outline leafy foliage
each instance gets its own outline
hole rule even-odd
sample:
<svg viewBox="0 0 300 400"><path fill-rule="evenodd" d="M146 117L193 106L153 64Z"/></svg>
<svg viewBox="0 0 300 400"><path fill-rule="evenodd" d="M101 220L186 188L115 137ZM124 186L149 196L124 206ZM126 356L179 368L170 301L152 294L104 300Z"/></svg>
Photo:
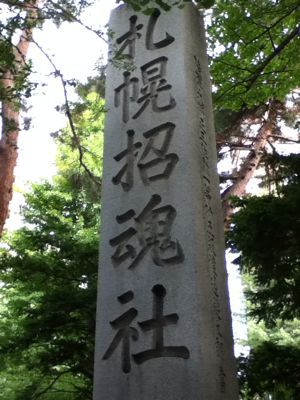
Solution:
<svg viewBox="0 0 300 400"><path fill-rule="evenodd" d="M282 156L276 157L276 174L273 180L277 188L278 196L268 195L260 197L253 197L236 200L235 205L241 208L234 218L234 224L229 239L229 244L234 250L242 253L238 260L244 273L249 273L253 278L253 286L245 293L251 303L250 315L262 319L268 324L273 325L277 318L291 319L300 317L300 298L299 294L300 276L300 251L299 247L300 235L299 211L300 197L300 155L293 155L286 157ZM271 158L274 164L275 159Z"/></svg>
<svg viewBox="0 0 300 400"><path fill-rule="evenodd" d="M2 291L7 308L2 312L1 329L6 335L2 338L1 351L3 355L8 354L10 362L16 357L29 368L38 368L39 372L54 379L62 373L70 373L88 388L92 374L92 362L94 327L97 264L98 254L98 207L89 201L79 189L70 190L69 185L47 183L34 186L32 192L26 196L27 204L23 214L28 225L17 232L9 239L8 249L1 250L1 281L5 283Z"/></svg>
<svg viewBox="0 0 300 400"><path fill-rule="evenodd" d="M294 89L298 86L300 76L299 75L299 30L300 5L298 0L277 1L267 0L255 0L250 2L246 0L236 1L218 1L213 9L208 38L210 51L213 55L211 62L211 72L216 92L215 97L215 104L218 108L238 110L263 104L271 98L278 100L283 100Z"/></svg>
<svg viewBox="0 0 300 400"><path fill-rule="evenodd" d="M25 227L8 237L0 255L0 279L3 283L0 331L0 353L3 359L0 381L5 389L0 395L4 400L35 399L81 400L90 398L94 331L98 238L99 187L101 180L102 166L98 152L102 145L103 105L93 87L103 93L103 85L90 79L89 88L79 88L85 100L73 106L74 131L66 130L56 135L59 143L59 173L54 182L35 185L27 196L27 204L24 210ZM251 351L249 356L240 359L240 372L244 398L248 400L270 393L279 400L299 398L299 381L297 374L298 341L281 341L287 330L287 322L299 315L299 201L299 157L271 157L265 163L272 172L272 178L268 183L274 194L235 201L241 209L235 219L229 239L229 245L241 254L240 260L245 279L247 273L249 310L251 317L265 321L260 338L250 338ZM239 139L234 138L234 144L241 145L240 138L246 136L245 121L250 125L264 120L270 99L282 104L281 111L277 115L277 125L284 119L294 126L300 110L287 110L284 104L286 96L297 88L299 80L299 13L300 5L298 0L275 1L217 0L206 0L197 2L200 7L213 7L208 29L215 102L220 130L229 132L226 141L238 133ZM0 82L3 72L14 68L14 47L11 40L13 33L31 25L40 26L49 18L59 25L63 20L74 21L83 7L88 3L84 1L44 2L35 22L24 17L23 2L6 0L5 4L10 12L9 16L1 20L0 59ZM16 75L16 83L12 93L0 88L0 99L29 96L32 88L27 79L31 67L28 62ZM135 10L151 13L154 7L169 9L170 5L180 7L192 0L171 1L157 0L128 0ZM288 333L290 337L296 334L294 325ZM246 146L251 146L254 140L251 136Z"/></svg>
<svg viewBox="0 0 300 400"><path fill-rule="evenodd" d="M73 105L72 118L73 130L69 128L53 134L60 145L58 151L59 158L57 164L60 171L64 177L68 176L69 181L76 186L84 185L90 196L94 196L95 201L99 199L99 190L101 185L102 167L103 139L100 132L103 132L105 109L103 99L95 91L86 92L83 86L79 85L77 91L82 94L84 100ZM91 89L95 89L92 84Z"/></svg>
<svg viewBox="0 0 300 400"><path fill-rule="evenodd" d="M13 99L19 102L21 98L29 97L36 85L28 80L31 70L31 62L27 60L25 55L19 54L20 50L15 44L16 38L20 34L20 40L25 40L29 30L36 28L41 28L46 21L50 20L58 25L65 21L73 22L90 3L85 0L65 0L61 2L55 2L51 0L47 0L43 2L43 6L39 8L39 3L35 0L27 2L12 0L6 0L0 3L1 16L0 23L0 101ZM11 73L13 77L13 83L9 90L3 87L2 80L7 72ZM21 57L22 63L15 60Z"/></svg>
<svg viewBox="0 0 300 400"><path fill-rule="evenodd" d="M59 138L62 142L58 158L59 173L52 183L35 184L26 196L26 205L23 211L25 226L7 237L6 244L0 251L0 279L3 283L0 330L0 352L4 365L0 378L6 384L2 399L48 399L52 393L60 400L79 400L91 398L93 366L93 351L95 324L96 281L97 273L99 234L99 195L78 163L77 147L70 147L72 137L70 131L64 131ZM104 108L96 93L88 93L86 101L76 107L76 122L82 145L85 149L84 158L90 169L97 176L101 171L100 155L95 163L95 154L101 150L102 138L101 134L103 117L98 114ZM21 377L17 382L14 377L17 370ZM99 117L94 121L94 113Z"/></svg>
<svg viewBox="0 0 300 400"><path fill-rule="evenodd" d="M258 346L252 349L249 356L245 358L240 357L239 362L240 380L241 384L244 388L243 400L250 400L258 397L263 398L266 393L272 393L272 399L289 400L295 400L299 398L300 391L299 378L299 371L300 347L287 346L281 345L279 346L269 341L262 343Z"/></svg>
<svg viewBox="0 0 300 400"><path fill-rule="evenodd" d="M255 196L243 199L236 199L235 204L241 208L234 216L228 240L229 247L240 254L237 260L242 271L248 302L248 314L250 318L249 329L249 338L250 352L248 356L240 356L239 361L239 371L241 386L243 390L243 399L247 400L255 398L262 399L267 395L272 394L272 399L289 400L298 399L300 394L299 377L300 333L299 329L300 299L299 295L300 275L299 265L300 255L299 250L300 228L299 208L300 194L299 187L300 155L283 156L275 155L266 158L265 162L273 173L265 180L271 190L271 194L260 197Z"/></svg>
<svg viewBox="0 0 300 400"><path fill-rule="evenodd" d="M128 4L136 11L140 11L146 14L151 14L154 8L160 8L165 11L171 11L172 7L176 7L183 8L187 3L194 2L191 0L135 0L127 0L123 2ZM199 7L208 8L212 7L214 3L214 0L195 0L195 2ZM121 0L116 0L117 3L120 3Z"/></svg>
<svg viewBox="0 0 300 400"><path fill-rule="evenodd" d="M251 346L250 354L247 356L239 356L239 374L241 386L243 389L243 399L248 400L255 398L265 398L271 394L273 399L288 400L298 399L299 395L299 371L300 327L299 320L295 320L291 321L277 321L276 327L268 328L262 323L257 324L253 320L249 322L249 336L247 344Z"/></svg>
<svg viewBox="0 0 300 400"><path fill-rule="evenodd" d="M269 121L271 127L268 140L273 156L266 156L268 149L264 148L265 156L260 159L260 166L265 167L266 175L265 183L270 195L248 197L236 199L231 205L240 209L234 217L228 237L228 247L241 254L236 261L240 266L244 281L250 322L249 355L240 358L239 371L242 398L246 400L271 398L275 400L295 399L299 398L299 341L284 341L282 338L300 336L296 329L299 322L300 299L299 294L299 241L300 237L299 214L300 193L299 188L299 154L287 157L277 156L275 148L277 139L284 138L283 129L284 124L297 128L299 119L298 94L299 71L298 67L299 23L300 5L298 1L237 1L217 1L208 28L208 37L217 127L220 148L226 143L232 155L238 159L239 153L234 147L244 150L255 148L256 133L251 126L258 127L258 133L267 121L266 112L274 100L276 117ZM243 173L234 172L233 178L243 181L245 173L252 168L251 156L249 165L242 163ZM262 334L253 341L253 333L259 330ZM257 321L265 322L262 327ZM263 154L262 146L259 151ZM234 188L235 180L231 184Z"/></svg>

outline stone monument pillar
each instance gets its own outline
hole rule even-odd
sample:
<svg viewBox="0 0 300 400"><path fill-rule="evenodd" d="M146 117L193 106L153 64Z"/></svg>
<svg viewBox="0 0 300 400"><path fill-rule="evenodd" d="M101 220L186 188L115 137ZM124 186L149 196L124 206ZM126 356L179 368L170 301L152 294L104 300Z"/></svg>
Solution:
<svg viewBox="0 0 300 400"><path fill-rule="evenodd" d="M107 74L106 100L107 112L105 136L101 240L94 385L94 400L234 400L238 399L234 363L231 324L224 259L223 231L216 164L216 156L211 99L203 24L196 8L190 4L182 10L175 8L169 14L156 9L151 16L137 14L127 6L120 6L111 13L110 28L113 32L111 50L117 53L119 62L109 66Z"/></svg>

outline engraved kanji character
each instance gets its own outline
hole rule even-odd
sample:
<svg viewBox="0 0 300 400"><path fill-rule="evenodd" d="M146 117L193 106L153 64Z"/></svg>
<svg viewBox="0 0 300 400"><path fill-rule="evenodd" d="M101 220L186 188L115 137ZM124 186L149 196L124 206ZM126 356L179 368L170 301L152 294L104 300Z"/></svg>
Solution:
<svg viewBox="0 0 300 400"><path fill-rule="evenodd" d="M176 106L176 101L169 92L169 97L166 103L161 105L159 101L160 95L164 92L168 92L172 87L172 85L168 84L165 78L166 74L166 70L168 58L164 56L162 56L151 61L141 67L143 86L140 90L141 96L137 100L137 104L141 104L140 109L133 115L133 119L138 118L147 107L151 104L151 107L154 112L158 112L170 110Z"/></svg>
<svg viewBox="0 0 300 400"><path fill-rule="evenodd" d="M135 363L139 365L151 359L166 357L173 357L187 359L191 356L187 347L183 346L165 346L164 341L164 328L178 323L179 317L177 313L173 313L168 315L164 315L164 299L167 293L165 288L162 284L157 284L152 287L153 299L153 318L145 321L138 322L140 329L144 332L153 331L153 348L135 354L131 354L131 340L136 342L139 338L139 333L137 329L131 326L132 322L138 316L138 311L133 307L128 310L119 317L109 323L113 329L118 330L101 360L108 360L120 345L121 347L121 357L122 369L125 374L131 372L131 355ZM130 290L118 297L118 301L122 304L126 304L132 301L134 297L134 293Z"/></svg>
<svg viewBox="0 0 300 400"><path fill-rule="evenodd" d="M179 319L178 313L164 315L164 298L167 292L164 286L158 284L152 287L153 297L153 318L142 322L138 322L139 325L143 332L153 331L153 348L133 355L133 359L137 364L141 364L151 359L165 357L174 357L188 359L190 355L189 350L184 346L164 346L164 327L172 325L176 325Z"/></svg>
<svg viewBox="0 0 300 400"><path fill-rule="evenodd" d="M175 166L179 159L176 153L171 153L167 154L174 132L176 126L172 123L168 122L147 131L142 135L149 140L138 162L137 166L138 166L143 183L147 185L151 182L164 178L168 179L170 176ZM162 133L165 134L160 146L157 144L158 140ZM158 165L162 167L160 170L157 169Z"/></svg>
<svg viewBox="0 0 300 400"><path fill-rule="evenodd" d="M123 151L113 158L118 162L124 158L126 159L126 163L117 174L117 175L112 178L112 182L116 185L120 183L124 191L129 191L133 187L134 179L134 164L135 158L139 152L135 151L142 146L141 142L134 143L134 138L135 132L132 130L127 130L127 149Z"/></svg>
<svg viewBox="0 0 300 400"><path fill-rule="evenodd" d="M184 254L178 240L171 240L171 229L176 216L176 211L174 207L168 205L156 208L161 202L161 198L158 194L154 194L151 198L147 205L142 211L134 220L134 227L130 227L120 234L109 241L110 245L117 248L111 258L114 265L118 266L125 261L131 259L128 269L133 269L139 264L150 250L152 260L156 265L161 266L180 263L184 261ZM116 217L117 223L122 224L130 220L136 215L135 211L131 209L125 213ZM136 245L128 243L137 235Z"/></svg>
<svg viewBox="0 0 300 400"><path fill-rule="evenodd" d="M145 26L142 24L137 24L138 18L135 14L129 18L129 30L124 34L116 39L117 45L121 45L118 51L117 50L117 55L121 55L128 59L135 59L135 53L136 41L141 38L142 34L138 32ZM159 9L154 9L154 10L148 21L145 42L146 48L149 50L153 50L162 48L167 46L174 42L176 39L167 32L165 38L155 43L153 39L154 35L155 27L161 13ZM123 53L128 47L128 53Z"/></svg>
<svg viewBox="0 0 300 400"><path fill-rule="evenodd" d="M141 178L144 184L148 185L152 182L163 178L168 179L178 161L178 156L174 153L167 154L175 128L175 124L168 122L151 129L143 134L143 135L148 141L140 158L137 163ZM135 132L132 130L128 130L127 149L119 153L119 154L113 158L118 162L124 158L126 162L117 175L113 177L112 182L116 185L120 183L124 191L128 191L133 187L134 181L134 166L135 160L138 154L138 150L142 145L141 141L134 143L134 138ZM160 140L162 135L163 139Z"/></svg>
<svg viewBox="0 0 300 400"><path fill-rule="evenodd" d="M123 74L124 78L124 82L119 86L115 90L115 95L114 99L115 107L119 107L121 103L121 94L122 96L122 118L124 123L128 122L130 115L130 102L137 101L138 97L138 87L139 79L134 77L132 79L130 72L125 71Z"/></svg>
<svg viewBox="0 0 300 400"><path fill-rule="evenodd" d="M105 360L109 359L120 344L121 344L122 348L121 356L122 358L122 369L124 373L129 373L131 369L131 362L130 343L131 339L135 342L138 338L138 333L137 329L130 326L131 322L137 317L138 312L135 308L131 308L121 315L121 316L110 322L110 324L114 330L117 330L117 332L105 353L101 359ZM129 291L118 297L118 301L122 304L126 304L131 301L134 297L134 293L131 291Z"/></svg>
<svg viewBox="0 0 300 400"><path fill-rule="evenodd" d="M117 53L117 55L124 55L122 56L130 59L134 59L135 55L135 46L136 40L140 38L141 37L141 33L137 33L143 28L144 24L138 24L137 26L137 22L138 16L134 15L129 18L130 25L129 29L130 30L115 40L117 44L122 44L119 49ZM123 53L126 48L128 48L128 52L127 54L123 54Z"/></svg>
<svg viewBox="0 0 300 400"><path fill-rule="evenodd" d="M175 38L172 36L167 32L166 33L166 38L158 42L154 43L153 40L154 32L157 21L161 13L159 9L154 9L153 13L152 14L149 19L148 26L147 24L146 41L146 47L148 50L152 50L159 49L165 47L169 45L175 41Z"/></svg>

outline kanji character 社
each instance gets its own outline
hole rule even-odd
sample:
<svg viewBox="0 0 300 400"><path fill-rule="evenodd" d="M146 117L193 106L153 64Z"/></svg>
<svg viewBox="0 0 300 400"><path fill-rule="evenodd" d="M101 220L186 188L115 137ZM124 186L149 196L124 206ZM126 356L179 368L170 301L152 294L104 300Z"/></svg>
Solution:
<svg viewBox="0 0 300 400"><path fill-rule="evenodd" d="M153 318L148 320L137 323L143 332L153 331L153 348L135 354L131 354L131 340L136 341L140 338L138 330L130 325L137 316L139 311L132 307L119 317L109 323L113 329L118 330L102 358L104 360L108 360L117 349L121 344L121 359L122 369L125 374L131 372L131 356L136 364L141 364L152 359L166 357L174 357L186 359L190 358L190 353L186 346L165 346L164 341L164 327L175 325L178 323L179 317L177 313L173 313L168 315L164 315L164 299L167 292L164 286L158 283L152 287L153 299ZM118 297L118 301L122 304L126 304L133 300L134 294L131 290Z"/></svg>

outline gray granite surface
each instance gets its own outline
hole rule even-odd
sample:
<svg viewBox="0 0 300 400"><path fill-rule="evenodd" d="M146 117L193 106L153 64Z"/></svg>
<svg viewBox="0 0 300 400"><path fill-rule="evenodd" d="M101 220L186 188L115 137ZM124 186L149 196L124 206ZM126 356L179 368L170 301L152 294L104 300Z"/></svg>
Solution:
<svg viewBox="0 0 300 400"><path fill-rule="evenodd" d="M105 133L104 168L102 203L101 245L95 362L94 400L238 400L233 353L233 346L226 276L224 264L224 243L216 163L215 140L203 24L196 8L190 4L182 10L175 9L170 13L156 11L151 17L138 14L126 6L121 6L112 12L110 27L113 32L111 50L118 53L118 61L109 66L107 74L106 99L107 113Z"/></svg>

